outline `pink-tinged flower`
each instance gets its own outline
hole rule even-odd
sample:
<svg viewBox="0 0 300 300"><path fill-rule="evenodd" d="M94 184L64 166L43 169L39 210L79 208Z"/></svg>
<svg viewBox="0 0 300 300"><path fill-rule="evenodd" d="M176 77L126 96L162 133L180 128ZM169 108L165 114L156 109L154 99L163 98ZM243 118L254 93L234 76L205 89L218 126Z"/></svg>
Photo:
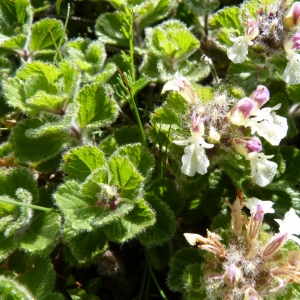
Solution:
<svg viewBox="0 0 300 300"><path fill-rule="evenodd" d="M294 241L295 242L300 246L300 239L294 235L300 235L300 219L293 208L289 208L291 209L285 214L283 220L277 219L274 220L279 224L279 232L271 241L266 247L263 252L264 257L265 256L269 256L276 252L285 242L285 241L289 239Z"/></svg>
<svg viewBox="0 0 300 300"><path fill-rule="evenodd" d="M238 102L234 108L229 112L228 117L229 121L233 124L241 126L247 125L248 119L255 107L255 103L254 102L251 98L246 97L238 101Z"/></svg>
<svg viewBox="0 0 300 300"><path fill-rule="evenodd" d="M294 27L298 25L300 21L300 3L298 2L294 2L289 10L287 14L284 18L283 21L285 26L288 27Z"/></svg>
<svg viewBox="0 0 300 300"><path fill-rule="evenodd" d="M205 174L209 165L209 161L205 153L205 148L211 148L215 145L206 143L202 136L203 136L204 132L204 124L205 118L202 118L198 115L194 113L191 119L191 137L185 140L177 140L173 141L176 145L185 146L184 153L182 157L182 164L181 171L185 174L189 176L193 176L197 173L201 174Z"/></svg>
<svg viewBox="0 0 300 300"><path fill-rule="evenodd" d="M242 276L242 272L240 268L236 267L235 264L231 264L227 269L224 275L224 280L225 284L226 284L231 287L235 286L238 282Z"/></svg>
<svg viewBox="0 0 300 300"><path fill-rule="evenodd" d="M253 197L246 200L246 201L242 203L250 210L251 216L249 224L247 225L248 231L248 237L250 240L254 240L258 234L265 214L268 213L273 213L275 212L273 208L272 207L274 203L271 201L263 201Z"/></svg>
<svg viewBox="0 0 300 300"><path fill-rule="evenodd" d="M281 103L272 108L268 107L256 111L255 116L251 117L248 121L245 126L251 128L251 135L257 132L260 136L265 138L270 144L275 145L279 145L280 141L286 136L288 128L287 119L283 117L277 115L273 110L277 110L281 107Z"/></svg>
<svg viewBox="0 0 300 300"><path fill-rule="evenodd" d="M257 184L262 187L263 187L269 184L273 179L277 171L277 167L278 165L274 162L268 160L268 159L273 157L273 155L268 155L268 156L262 153L252 152L250 153L249 153L247 157L250 161L251 169L251 175L255 182Z"/></svg>
<svg viewBox="0 0 300 300"><path fill-rule="evenodd" d="M259 108L265 104L270 98L270 93L267 87L266 87L262 85L258 85L256 90L252 95L252 97L251 97L256 104L257 106L257 108Z"/></svg>
<svg viewBox="0 0 300 300"><path fill-rule="evenodd" d="M188 103L192 104L196 102L197 101L197 97L192 88L191 84L189 80L183 76L176 74L174 79L170 81L167 82L164 86L161 93L163 94L167 91L177 91Z"/></svg>
<svg viewBox="0 0 300 300"><path fill-rule="evenodd" d="M254 45L253 44L252 40L256 38L259 34L258 23L254 21L256 20L250 19L247 22L246 30L245 31L245 35L229 39L233 42L233 46L228 49L227 53L228 57L232 62L236 63L240 63L244 62L247 56L248 52L248 47L252 45Z"/></svg>

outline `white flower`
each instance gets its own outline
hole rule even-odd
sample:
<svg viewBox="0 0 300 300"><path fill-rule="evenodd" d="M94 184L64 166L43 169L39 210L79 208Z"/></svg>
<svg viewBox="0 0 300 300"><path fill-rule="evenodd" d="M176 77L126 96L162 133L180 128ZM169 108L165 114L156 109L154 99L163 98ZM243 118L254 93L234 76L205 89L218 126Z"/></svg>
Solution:
<svg viewBox="0 0 300 300"><path fill-rule="evenodd" d="M286 136L288 128L287 119L283 117L277 115L274 111L280 108L281 104L279 104L272 108L268 107L256 111L255 115L250 118L246 124L246 127L251 127L251 133L253 134L256 132L261 136L265 138L270 144L275 145L279 145L280 141Z"/></svg>
<svg viewBox="0 0 300 300"><path fill-rule="evenodd" d="M261 201L263 200L261 200L257 198L253 197L248 199L242 203L249 209L251 214L253 215L257 212L257 208L259 204L263 210L264 214L269 213L274 213L275 211L272 207L274 204L274 202L267 200Z"/></svg>
<svg viewBox="0 0 300 300"><path fill-rule="evenodd" d="M288 84L296 84L300 83L300 54L299 54L294 51L290 51L286 57L288 61L287 65L282 76L282 79Z"/></svg>
<svg viewBox="0 0 300 300"><path fill-rule="evenodd" d="M181 171L185 174L189 176L194 176L196 172L202 175L206 173L209 165L209 161L205 153L204 148L212 148L214 145L205 142L203 138L196 133L192 133L191 138L181 141L174 141L175 144L180 145L187 145L184 150L184 154L182 157L182 164Z"/></svg>
<svg viewBox="0 0 300 300"><path fill-rule="evenodd" d="M268 156L262 153L252 152L247 154L247 156L250 161L251 167L251 175L254 180L258 185L262 187L268 185L273 179L276 173L277 169L277 164L274 162L268 160L268 158L272 158L274 156L272 155L268 155Z"/></svg>
<svg viewBox="0 0 300 300"><path fill-rule="evenodd" d="M188 243L193 246L197 244L197 242L201 241L204 238L198 234L186 233L184 233L184 235Z"/></svg>
<svg viewBox="0 0 300 300"><path fill-rule="evenodd" d="M285 215L283 220L277 219L274 220L279 224L279 233L282 234L287 234L287 238L285 239L290 239L295 241L299 246L300 244L300 239L293 235L299 235L300 233L300 219L293 208L290 208L290 209Z"/></svg>
<svg viewBox="0 0 300 300"><path fill-rule="evenodd" d="M247 56L248 52L248 46L253 44L249 36L240 36L236 38L231 38L231 42L232 40L234 42L233 46L228 49L227 53L228 57L232 62L236 63L240 63L244 62Z"/></svg>

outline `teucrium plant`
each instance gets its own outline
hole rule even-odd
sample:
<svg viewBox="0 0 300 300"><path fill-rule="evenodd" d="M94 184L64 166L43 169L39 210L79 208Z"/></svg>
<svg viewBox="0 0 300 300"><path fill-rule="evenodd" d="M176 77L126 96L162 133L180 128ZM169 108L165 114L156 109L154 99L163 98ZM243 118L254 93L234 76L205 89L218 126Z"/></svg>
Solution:
<svg viewBox="0 0 300 300"><path fill-rule="evenodd" d="M298 130L299 102L299 3L288 0L246 1L238 6L219 7L225 1L124 0L102 1L56 1L2 0L0 4L0 224L0 294L9 299L108 299L149 299L153 296L168 299L295 299L300 298L298 216L300 211Z"/></svg>

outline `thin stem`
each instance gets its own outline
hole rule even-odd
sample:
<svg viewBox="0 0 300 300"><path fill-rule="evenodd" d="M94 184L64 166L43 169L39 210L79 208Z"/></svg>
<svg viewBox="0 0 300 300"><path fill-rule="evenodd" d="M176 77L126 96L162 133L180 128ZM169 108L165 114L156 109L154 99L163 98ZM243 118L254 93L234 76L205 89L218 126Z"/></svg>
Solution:
<svg viewBox="0 0 300 300"><path fill-rule="evenodd" d="M122 78L126 86L130 97L129 98L130 104L134 111L139 127L142 139L142 142L145 147L147 146L147 142L146 138L142 124L138 111L136 104L134 100L134 98L132 94L130 86L127 80L121 70L118 67L118 71Z"/></svg>
<svg viewBox="0 0 300 300"><path fill-rule="evenodd" d="M160 294L164 300L168 300L168 299L160 286L158 282L152 269L150 261L146 251L145 249L145 255L147 263L148 268L152 278L156 286L160 293Z"/></svg>
<svg viewBox="0 0 300 300"><path fill-rule="evenodd" d="M142 284L139 296L139 299L143 299L143 297L145 286L147 275L149 275L148 273L148 269L146 268L145 267L143 275Z"/></svg>
<svg viewBox="0 0 300 300"><path fill-rule="evenodd" d="M53 209L43 207L30 204L28 204L20 202L14 200L6 199L1 198L0 201L1 202L3 202L16 205L18 206L22 206L27 207L38 210L45 211L47 212L52 210Z"/></svg>
<svg viewBox="0 0 300 300"><path fill-rule="evenodd" d="M55 62L57 58L56 59L57 55L56 55L57 53L62 61L63 59L63 58L55 41L54 37L50 28L48 28L48 30L52 38L52 40L56 50L56 53L54 59Z"/></svg>
<svg viewBox="0 0 300 300"><path fill-rule="evenodd" d="M134 24L133 15L133 11L131 6L130 11L130 26L129 31L130 29L129 36L129 41L130 59L130 69L132 81L135 82L135 74L134 57L134 30L133 26Z"/></svg>

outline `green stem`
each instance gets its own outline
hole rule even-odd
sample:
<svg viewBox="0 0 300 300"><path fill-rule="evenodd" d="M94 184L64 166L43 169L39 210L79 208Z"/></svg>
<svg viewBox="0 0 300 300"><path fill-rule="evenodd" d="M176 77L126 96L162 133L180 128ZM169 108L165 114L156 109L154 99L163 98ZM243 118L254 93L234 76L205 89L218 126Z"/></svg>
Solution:
<svg viewBox="0 0 300 300"><path fill-rule="evenodd" d="M38 210L45 211L47 212L52 210L53 209L43 207L30 204L22 203L14 200L6 199L2 199L4 198L0 199L0 202L3 202L16 205L18 206L22 206L27 207Z"/></svg>
<svg viewBox="0 0 300 300"><path fill-rule="evenodd" d="M139 299L143 299L143 297L145 286L147 275L149 275L147 271L149 270L146 268L145 267L143 275L142 284L139 296Z"/></svg>
<svg viewBox="0 0 300 300"><path fill-rule="evenodd" d="M134 100L134 96L133 95L129 84L126 78L120 69L118 67L118 71L122 78L122 79L126 86L130 97L129 98L130 107L133 108L138 124L142 139L142 142L145 147L147 146L147 142L145 134L140 117L138 111L136 104Z"/></svg>
<svg viewBox="0 0 300 300"><path fill-rule="evenodd" d="M134 32L133 25L134 21L133 16L133 11L131 6L130 11L130 26L129 31L130 29L129 36L130 37L129 40L130 58L130 69L132 80L134 83L135 81L135 74L134 57Z"/></svg>
<svg viewBox="0 0 300 300"><path fill-rule="evenodd" d="M168 300L168 299L160 286L156 278L152 268L151 265L148 255L145 249L145 255L147 263L148 268L151 276L156 286L160 293L160 294L164 300Z"/></svg>

